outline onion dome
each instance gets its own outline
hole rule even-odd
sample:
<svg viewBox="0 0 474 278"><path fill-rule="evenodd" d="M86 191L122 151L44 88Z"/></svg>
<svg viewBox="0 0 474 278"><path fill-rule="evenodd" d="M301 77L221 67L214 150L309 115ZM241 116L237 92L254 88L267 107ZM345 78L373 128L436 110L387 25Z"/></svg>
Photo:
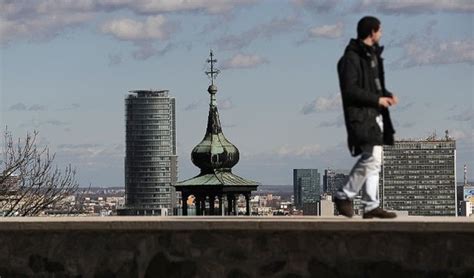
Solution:
<svg viewBox="0 0 474 278"><path fill-rule="evenodd" d="M208 89L210 96L210 102L208 120L206 132L204 138L192 151L191 157L193 164L200 168L202 173L210 173L216 170L227 171L231 172L231 168L237 164L239 160L239 152L235 145L234 145L226 139L222 131L216 100L217 88L214 84L214 78L220 72L214 68L214 63L218 61L214 58L211 50L210 57L212 58L207 61L211 64L211 70L206 73L211 77L212 82Z"/></svg>

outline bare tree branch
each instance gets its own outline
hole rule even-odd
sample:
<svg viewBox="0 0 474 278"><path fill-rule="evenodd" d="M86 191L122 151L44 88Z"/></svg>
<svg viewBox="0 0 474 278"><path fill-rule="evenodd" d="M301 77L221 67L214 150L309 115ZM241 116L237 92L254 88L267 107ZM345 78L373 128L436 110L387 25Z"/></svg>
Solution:
<svg viewBox="0 0 474 278"><path fill-rule="evenodd" d="M76 179L76 170L69 164L62 172L58 167L53 165L55 154L50 154L48 146L39 148L36 141L39 132L35 131L31 134L27 134L25 140L18 139L15 144L11 133L6 129L4 133L4 144L2 152L3 156L0 180L0 215L9 216L35 216L40 214L49 208L60 206L65 207L62 203L67 197L75 195L79 185ZM73 210L67 209L68 213Z"/></svg>

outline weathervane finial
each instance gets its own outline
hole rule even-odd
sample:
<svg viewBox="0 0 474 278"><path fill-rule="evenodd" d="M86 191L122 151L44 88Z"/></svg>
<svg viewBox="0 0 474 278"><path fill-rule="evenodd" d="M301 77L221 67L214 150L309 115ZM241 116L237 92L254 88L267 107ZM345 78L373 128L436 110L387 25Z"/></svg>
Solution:
<svg viewBox="0 0 474 278"><path fill-rule="evenodd" d="M217 63L217 59L212 58L214 57L212 50L211 48L210 53L210 59L207 60L207 61L210 65L210 71L206 71L205 73L210 77L211 81L211 85L214 85L214 80L216 77L220 72L220 70L216 69L214 69L214 63Z"/></svg>

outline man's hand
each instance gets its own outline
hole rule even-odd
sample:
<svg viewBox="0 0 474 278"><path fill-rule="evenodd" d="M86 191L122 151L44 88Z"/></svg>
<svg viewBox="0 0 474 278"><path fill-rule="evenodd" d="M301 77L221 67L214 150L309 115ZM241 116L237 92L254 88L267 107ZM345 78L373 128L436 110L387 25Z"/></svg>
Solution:
<svg viewBox="0 0 474 278"><path fill-rule="evenodd" d="M394 105L398 104L398 96L397 98L394 94L391 98L392 98L392 105Z"/></svg>
<svg viewBox="0 0 474 278"><path fill-rule="evenodd" d="M398 103L398 98L394 96L395 97L380 97L379 100L379 105L385 107L383 108L388 108L390 106L394 105Z"/></svg>

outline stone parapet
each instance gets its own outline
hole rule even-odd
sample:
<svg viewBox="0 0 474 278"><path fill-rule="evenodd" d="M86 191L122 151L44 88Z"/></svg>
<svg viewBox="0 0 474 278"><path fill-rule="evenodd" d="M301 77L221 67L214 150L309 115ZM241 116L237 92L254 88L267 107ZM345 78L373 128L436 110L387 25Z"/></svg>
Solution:
<svg viewBox="0 0 474 278"><path fill-rule="evenodd" d="M365 277L472 277L474 273L474 218L448 217L404 217L393 220L365 220L358 218L348 219L340 217L149 217L65 217L5 218L0 220L0 277L212 277Z"/></svg>

